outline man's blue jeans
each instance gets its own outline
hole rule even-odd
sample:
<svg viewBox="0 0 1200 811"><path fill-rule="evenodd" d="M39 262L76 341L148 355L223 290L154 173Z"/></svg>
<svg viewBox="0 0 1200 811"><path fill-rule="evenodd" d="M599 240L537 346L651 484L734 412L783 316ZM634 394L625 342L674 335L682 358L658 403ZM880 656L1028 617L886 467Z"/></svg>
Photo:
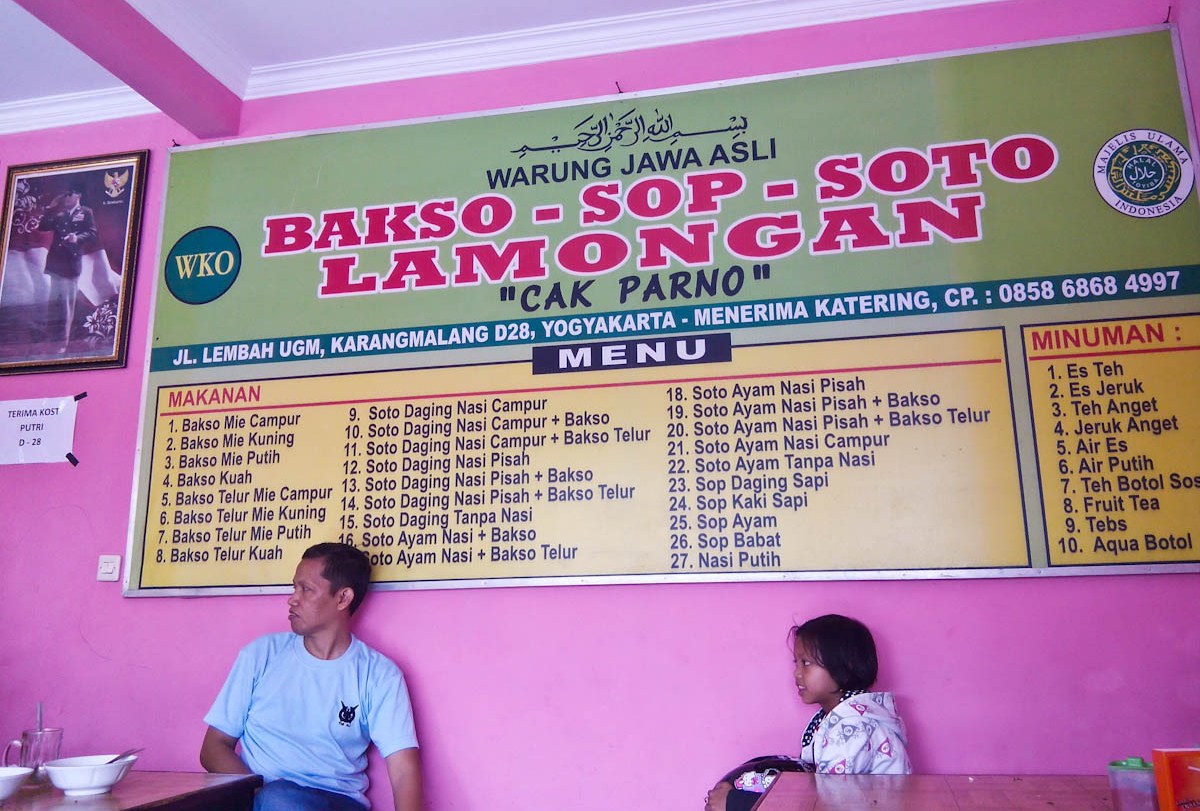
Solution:
<svg viewBox="0 0 1200 811"><path fill-rule="evenodd" d="M275 780L267 783L257 792L253 807L254 811L365 811L365 806L348 796L313 788L303 787L286 780Z"/></svg>

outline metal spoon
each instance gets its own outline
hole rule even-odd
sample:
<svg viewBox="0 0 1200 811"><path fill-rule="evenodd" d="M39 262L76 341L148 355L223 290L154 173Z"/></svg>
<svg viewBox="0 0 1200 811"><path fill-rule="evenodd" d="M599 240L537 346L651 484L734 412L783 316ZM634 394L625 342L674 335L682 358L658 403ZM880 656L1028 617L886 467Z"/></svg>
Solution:
<svg viewBox="0 0 1200 811"><path fill-rule="evenodd" d="M135 747L127 750L115 756L101 765L106 765L114 763L139 752L143 750L144 747Z"/></svg>

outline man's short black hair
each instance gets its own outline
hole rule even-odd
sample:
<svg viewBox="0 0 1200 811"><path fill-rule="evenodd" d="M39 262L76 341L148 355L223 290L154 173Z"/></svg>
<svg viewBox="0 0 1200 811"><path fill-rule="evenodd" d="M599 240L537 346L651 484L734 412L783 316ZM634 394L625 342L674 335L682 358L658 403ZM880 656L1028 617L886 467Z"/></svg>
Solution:
<svg viewBox="0 0 1200 811"><path fill-rule="evenodd" d="M799 642L830 674L841 690L867 690L875 683L878 673L878 664L876 648L872 635L865 625L857 620L837 614L831 614L814 618L792 629L793 643Z"/></svg>
<svg viewBox="0 0 1200 811"><path fill-rule="evenodd" d="M73 180L68 185L68 193L82 195L86 189L86 184L80 180Z"/></svg>
<svg viewBox="0 0 1200 811"><path fill-rule="evenodd" d="M331 592L335 593L346 586L352 589L354 596L348 610L352 616L365 598L370 581L371 569L370 559L364 551L348 544L333 542L326 542L311 546L302 555L303 560L321 559L324 563L323 575L330 583Z"/></svg>

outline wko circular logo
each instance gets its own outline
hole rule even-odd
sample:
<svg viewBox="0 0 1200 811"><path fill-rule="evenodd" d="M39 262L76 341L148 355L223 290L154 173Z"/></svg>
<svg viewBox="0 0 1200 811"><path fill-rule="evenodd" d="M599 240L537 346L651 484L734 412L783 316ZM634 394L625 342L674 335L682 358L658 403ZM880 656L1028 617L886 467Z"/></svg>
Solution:
<svg viewBox="0 0 1200 811"><path fill-rule="evenodd" d="M1189 197L1194 181L1194 168L1187 147L1165 133L1147 129L1137 129L1124 132L1109 140L1097 154L1093 173L1097 191L1110 206L1121 213L1138 218L1160 217L1179 207Z"/></svg>
<svg viewBox="0 0 1200 811"><path fill-rule="evenodd" d="M190 231L177 241L167 256L164 269L167 288L176 299L189 304L204 304L219 298L232 286L238 275L242 260L241 248L236 239L227 230L214 226L205 226Z"/></svg>

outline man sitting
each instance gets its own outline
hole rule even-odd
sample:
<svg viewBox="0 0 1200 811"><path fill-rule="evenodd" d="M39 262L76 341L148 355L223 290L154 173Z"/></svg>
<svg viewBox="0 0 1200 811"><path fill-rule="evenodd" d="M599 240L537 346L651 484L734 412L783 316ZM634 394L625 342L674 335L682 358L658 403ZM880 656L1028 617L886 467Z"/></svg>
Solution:
<svg viewBox="0 0 1200 811"><path fill-rule="evenodd" d="M366 750L372 742L385 758L396 811L419 811L422 804L421 768L413 717L403 674L394 663L350 634L351 618L367 594L371 564L366 554L353 546L325 542L306 549L296 569L288 605L291 633L267 634L243 648L205 721L209 725L201 749L200 762L208 772L261 774L266 782L255 799L255 811L360 811L369 808Z"/></svg>

